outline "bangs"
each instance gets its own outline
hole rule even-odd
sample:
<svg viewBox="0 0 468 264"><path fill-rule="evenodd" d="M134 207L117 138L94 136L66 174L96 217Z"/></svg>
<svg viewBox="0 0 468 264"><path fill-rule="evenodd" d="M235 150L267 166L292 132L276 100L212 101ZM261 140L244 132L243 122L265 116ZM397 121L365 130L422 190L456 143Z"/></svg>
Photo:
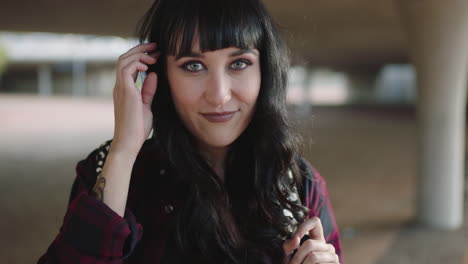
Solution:
<svg viewBox="0 0 468 264"><path fill-rule="evenodd" d="M263 40L263 28L259 17L262 17L254 9L252 4L249 5L249 0L245 1L193 0L191 1L166 1L168 6L165 8L161 7L161 12L167 19L161 18L161 22L160 29L165 29L160 31L159 42L161 49L170 55L180 57L191 53L195 37L199 40L201 52L211 51L231 47L236 47L242 49L256 48L260 51L262 48L260 46ZM169 14L180 14L177 17L168 15Z"/></svg>

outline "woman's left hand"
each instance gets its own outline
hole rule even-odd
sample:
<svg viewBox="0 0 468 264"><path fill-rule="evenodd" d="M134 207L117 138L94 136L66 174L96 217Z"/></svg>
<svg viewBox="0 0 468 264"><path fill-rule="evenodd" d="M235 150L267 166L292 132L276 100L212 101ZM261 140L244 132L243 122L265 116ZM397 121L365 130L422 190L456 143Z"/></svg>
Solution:
<svg viewBox="0 0 468 264"><path fill-rule="evenodd" d="M339 264L339 258L335 251L333 244L327 244L323 234L323 230L321 222L318 217L312 217L299 225L293 237L283 243L283 248L285 255L284 264ZM311 239L307 239L301 246L300 244L301 238L305 235L309 235ZM291 256L296 248L297 250L293 256Z"/></svg>

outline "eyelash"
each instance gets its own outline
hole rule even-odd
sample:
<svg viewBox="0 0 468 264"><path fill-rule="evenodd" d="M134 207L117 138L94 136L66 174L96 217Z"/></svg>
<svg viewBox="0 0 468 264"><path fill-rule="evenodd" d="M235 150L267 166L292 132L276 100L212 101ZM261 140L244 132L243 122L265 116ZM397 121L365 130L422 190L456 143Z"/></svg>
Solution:
<svg viewBox="0 0 468 264"><path fill-rule="evenodd" d="M199 71L200 70L190 70L188 67L189 65L194 64L201 64L204 69L206 67L199 61L189 61L180 66L185 71L195 73ZM240 62L246 64L246 66L242 68L236 68L238 69L232 68L231 68L232 70L237 71L241 71L245 69L253 64L252 62L246 59L238 59L231 63L231 65L235 64Z"/></svg>

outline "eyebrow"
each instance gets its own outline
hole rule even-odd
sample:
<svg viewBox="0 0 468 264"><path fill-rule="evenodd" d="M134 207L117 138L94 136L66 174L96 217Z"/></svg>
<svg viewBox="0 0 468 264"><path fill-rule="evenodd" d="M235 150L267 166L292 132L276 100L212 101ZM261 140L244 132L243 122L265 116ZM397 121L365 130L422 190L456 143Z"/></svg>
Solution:
<svg viewBox="0 0 468 264"><path fill-rule="evenodd" d="M242 55L246 53L249 53L259 56L259 52L254 49L239 49L229 54L230 57L233 57ZM181 53L176 56L176 61L184 57L189 57L202 58L205 56L202 54L197 52L189 51L191 52Z"/></svg>

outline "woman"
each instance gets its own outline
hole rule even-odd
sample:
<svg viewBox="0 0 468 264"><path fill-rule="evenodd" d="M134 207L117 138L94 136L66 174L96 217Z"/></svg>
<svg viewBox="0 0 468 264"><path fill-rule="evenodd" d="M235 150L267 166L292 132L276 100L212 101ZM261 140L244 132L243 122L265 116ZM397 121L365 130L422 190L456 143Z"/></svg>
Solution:
<svg viewBox="0 0 468 264"><path fill-rule="evenodd" d="M325 263L342 263L339 235L323 177L298 154L296 137L290 131L286 119L285 91L289 64L287 50L263 4L258 0L219 1L213 0L156 0L141 22L140 31L141 44L119 57L114 95L115 119L114 136L77 164L77 176L73 185L67 212L60 232L39 263ZM138 72L148 72L140 92L135 85Z"/></svg>

